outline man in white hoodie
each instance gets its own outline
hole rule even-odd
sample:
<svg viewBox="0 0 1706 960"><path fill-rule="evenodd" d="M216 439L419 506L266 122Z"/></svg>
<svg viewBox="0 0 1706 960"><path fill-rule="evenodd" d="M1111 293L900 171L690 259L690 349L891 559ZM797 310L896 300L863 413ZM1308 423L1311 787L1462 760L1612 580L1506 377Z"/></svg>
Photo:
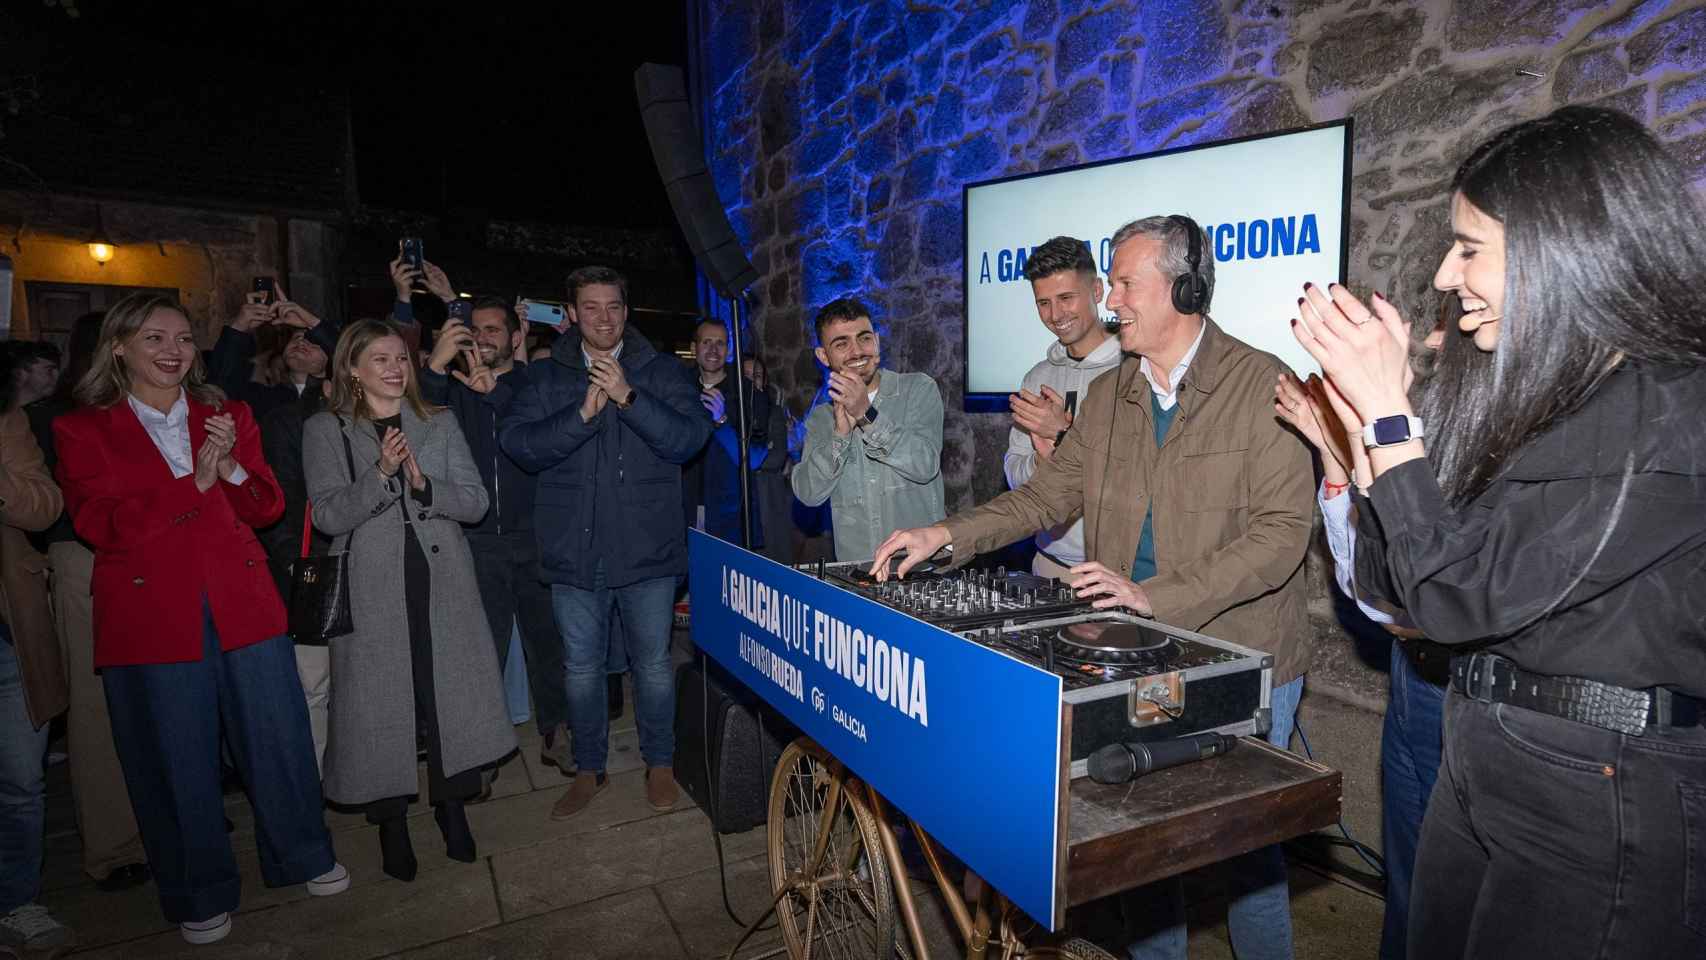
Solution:
<svg viewBox="0 0 1706 960"><path fill-rule="evenodd" d="M1024 276L1031 282L1040 321L1058 340L1049 346L1046 358L1033 366L1023 379L1021 391L1009 397L1014 424L1003 463L1007 481L1015 490L1029 480L1038 461L1049 459L1071 423L1078 404L1093 379L1118 366L1121 356L1118 338L1109 335L1096 310L1104 293L1089 246L1082 240L1058 235L1033 250L1024 267ZM1086 561L1082 519L1038 532L1033 574L1068 579L1067 568Z"/></svg>

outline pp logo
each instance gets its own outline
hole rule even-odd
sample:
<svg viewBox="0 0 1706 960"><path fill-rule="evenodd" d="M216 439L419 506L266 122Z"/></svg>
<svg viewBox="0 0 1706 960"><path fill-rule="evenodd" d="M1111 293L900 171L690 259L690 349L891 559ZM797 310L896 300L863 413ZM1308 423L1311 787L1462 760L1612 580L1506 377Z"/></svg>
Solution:
<svg viewBox="0 0 1706 960"><path fill-rule="evenodd" d="M825 710L826 700L824 693L818 688L814 686L811 692L811 698L814 709L821 714Z"/></svg>

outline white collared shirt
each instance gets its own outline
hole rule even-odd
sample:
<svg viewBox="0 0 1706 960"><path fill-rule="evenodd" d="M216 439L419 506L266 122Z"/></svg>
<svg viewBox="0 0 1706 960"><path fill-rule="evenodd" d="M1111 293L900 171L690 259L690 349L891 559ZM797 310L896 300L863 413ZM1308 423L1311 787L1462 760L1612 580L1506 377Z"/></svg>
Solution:
<svg viewBox="0 0 1706 960"><path fill-rule="evenodd" d="M583 343L582 351L585 364L589 371L593 365L594 358L586 348ZM623 342L619 342L609 354L611 360L618 360L623 347Z"/></svg>
<svg viewBox="0 0 1706 960"><path fill-rule="evenodd" d="M1206 327L1206 319L1196 338L1181 359L1172 369L1168 378L1168 388L1164 391L1156 385L1148 358L1142 358L1140 362L1140 371L1149 382L1162 410L1170 410L1176 405L1178 390L1183 378L1200 347Z"/></svg>
<svg viewBox="0 0 1706 960"><path fill-rule="evenodd" d="M155 446L169 467L175 480L194 474L193 458L188 422L187 394L181 387L179 395L169 412L163 413L132 395L127 395L128 402ZM228 482L239 486L248 479L246 471L239 465L234 470Z"/></svg>

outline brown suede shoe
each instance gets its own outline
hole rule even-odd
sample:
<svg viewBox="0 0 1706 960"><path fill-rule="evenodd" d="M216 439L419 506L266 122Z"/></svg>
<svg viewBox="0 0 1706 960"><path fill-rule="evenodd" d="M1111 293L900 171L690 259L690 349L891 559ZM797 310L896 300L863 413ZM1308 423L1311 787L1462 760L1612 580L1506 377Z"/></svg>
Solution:
<svg viewBox="0 0 1706 960"><path fill-rule="evenodd" d="M646 768L646 800L653 810L660 812L666 812L672 809L679 796L679 789L673 777L672 768L667 766Z"/></svg>
<svg viewBox="0 0 1706 960"><path fill-rule="evenodd" d="M607 784L606 774L581 771L576 775L569 788L553 807L549 818L555 822L569 819L583 811Z"/></svg>

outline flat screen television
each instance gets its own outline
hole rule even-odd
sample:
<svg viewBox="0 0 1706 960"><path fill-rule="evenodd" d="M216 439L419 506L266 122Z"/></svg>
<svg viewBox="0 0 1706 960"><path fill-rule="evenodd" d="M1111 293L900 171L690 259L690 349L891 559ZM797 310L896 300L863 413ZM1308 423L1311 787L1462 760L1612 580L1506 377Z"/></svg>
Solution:
<svg viewBox="0 0 1706 960"><path fill-rule="evenodd" d="M1209 315L1230 334L1278 357L1302 375L1317 368L1288 330L1303 284L1342 281L1347 265L1352 122L1346 119L1301 129L1200 145L965 185L965 405L968 410L1004 410L1028 369L1044 357L1054 336L1041 325L1023 265L1031 250L1053 236L1066 235L1087 241L1105 283L1112 256L1111 236L1125 222L1149 215L1186 214L1206 228L1217 277Z"/></svg>

